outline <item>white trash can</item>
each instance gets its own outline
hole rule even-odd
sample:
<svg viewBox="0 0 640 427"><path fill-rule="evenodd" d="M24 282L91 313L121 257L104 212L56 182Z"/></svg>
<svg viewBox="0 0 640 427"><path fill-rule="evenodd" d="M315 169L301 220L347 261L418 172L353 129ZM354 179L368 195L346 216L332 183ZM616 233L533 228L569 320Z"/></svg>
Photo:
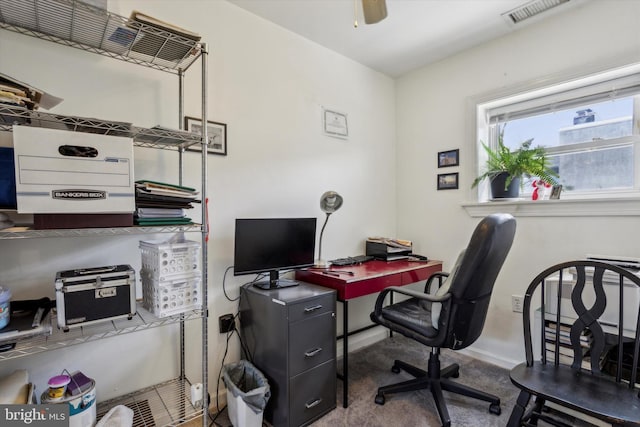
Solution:
<svg viewBox="0 0 640 427"><path fill-rule="evenodd" d="M261 372L252 364L248 361L244 360L240 360L239 362L223 366L223 380L227 389L227 401L228 413L230 420L234 427L261 427L262 425L264 410L270 397L270 388L267 380Z"/></svg>

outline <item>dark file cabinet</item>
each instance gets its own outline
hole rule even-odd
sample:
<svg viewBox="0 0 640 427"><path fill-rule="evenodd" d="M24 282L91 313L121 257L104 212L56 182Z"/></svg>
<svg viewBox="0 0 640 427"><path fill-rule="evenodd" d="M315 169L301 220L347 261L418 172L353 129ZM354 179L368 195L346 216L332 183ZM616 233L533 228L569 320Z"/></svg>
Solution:
<svg viewBox="0 0 640 427"><path fill-rule="evenodd" d="M301 282L299 286L273 290L263 290L250 285L244 286L241 291L240 306L241 334L249 355L245 355L268 379L271 390L271 397L265 410L264 418L275 427L285 426L292 427L309 424L336 407L336 291Z"/></svg>

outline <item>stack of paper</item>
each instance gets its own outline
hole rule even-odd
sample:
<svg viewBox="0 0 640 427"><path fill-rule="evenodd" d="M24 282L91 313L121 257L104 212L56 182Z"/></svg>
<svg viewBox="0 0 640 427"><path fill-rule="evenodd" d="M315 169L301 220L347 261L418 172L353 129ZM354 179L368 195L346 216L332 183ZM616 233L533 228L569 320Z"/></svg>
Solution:
<svg viewBox="0 0 640 427"><path fill-rule="evenodd" d="M16 87L0 83L0 102L13 105L17 105L31 109L33 109L35 103L31 99L27 97L27 93L23 90Z"/></svg>
<svg viewBox="0 0 640 427"><path fill-rule="evenodd" d="M0 103L19 106L34 110L41 106L45 109L49 109L60 103L62 99L51 95L41 90L31 86L7 75L0 73Z"/></svg>
<svg viewBox="0 0 640 427"><path fill-rule="evenodd" d="M193 207L192 203L197 201L197 196L198 192L192 188L155 181L143 180L136 182L136 207L135 220L136 224L149 226L158 225L187 224L192 224L192 219L187 217L185 210Z"/></svg>
<svg viewBox="0 0 640 427"><path fill-rule="evenodd" d="M367 237L367 241L371 242L384 244L392 248L395 248L403 250L412 250L412 242L409 240L388 238L382 237Z"/></svg>

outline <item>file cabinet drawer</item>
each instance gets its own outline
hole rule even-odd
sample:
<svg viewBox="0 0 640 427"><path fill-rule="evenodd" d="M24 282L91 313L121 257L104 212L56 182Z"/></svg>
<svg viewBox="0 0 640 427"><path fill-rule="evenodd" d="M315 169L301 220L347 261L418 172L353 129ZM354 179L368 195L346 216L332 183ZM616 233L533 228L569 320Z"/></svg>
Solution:
<svg viewBox="0 0 640 427"><path fill-rule="evenodd" d="M243 351L253 356L253 363L267 377L271 387L271 396L264 411L264 419L270 425L276 427L298 427L309 424L336 407L336 290L300 282L299 286L284 288L277 290L262 290L249 284L241 287L240 310L241 333L245 344Z"/></svg>
<svg viewBox="0 0 640 427"><path fill-rule="evenodd" d="M290 340L289 349L290 371L291 376L294 376L335 357L336 347L335 315L332 311L296 323L290 324L289 329Z"/></svg>
<svg viewBox="0 0 640 427"><path fill-rule="evenodd" d="M289 322L291 323L306 319L329 312L335 312L335 297L329 294L317 297L300 303L292 304L289 308Z"/></svg>
<svg viewBox="0 0 640 427"><path fill-rule="evenodd" d="M313 369L291 378L290 383L290 411L291 416L289 425L293 426L297 426L309 424L324 414L336 407L336 365L335 358Z"/></svg>

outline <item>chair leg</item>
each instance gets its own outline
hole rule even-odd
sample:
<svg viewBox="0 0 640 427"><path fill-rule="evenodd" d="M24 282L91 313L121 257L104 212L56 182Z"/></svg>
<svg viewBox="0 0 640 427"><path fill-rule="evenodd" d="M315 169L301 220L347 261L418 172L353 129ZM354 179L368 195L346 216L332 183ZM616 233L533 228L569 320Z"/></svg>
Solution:
<svg viewBox="0 0 640 427"><path fill-rule="evenodd" d="M440 368L439 349L434 347L430 353L427 372L404 362L396 360L392 368L392 372L406 371L416 378L396 384L380 387L375 398L375 403L382 405L385 401L385 394L426 389L430 389L443 426L448 427L452 424L443 394L443 390L490 402L490 412L500 415L500 399L496 396L491 395L454 382L448 378L455 378L459 376L459 365L453 364L443 369Z"/></svg>
<svg viewBox="0 0 640 427"><path fill-rule="evenodd" d="M539 425L538 424L538 421L541 415L544 408L545 399L543 399L538 396L537 396L534 402L534 407L532 411L531 412L530 417L525 417L529 423L535 426Z"/></svg>
<svg viewBox="0 0 640 427"><path fill-rule="evenodd" d="M564 422L544 413L545 412L549 412L549 408L545 406L546 400L537 395L535 401L531 409L526 412L523 419L527 424L525 425L537 426L539 419L547 423L556 427L571 427L571 425Z"/></svg>
<svg viewBox="0 0 640 427"><path fill-rule="evenodd" d="M430 388L433 396L436 407L442 423L442 427L450 427L451 423L450 417L446 405L440 384L437 380L436 382L432 383Z"/></svg>
<svg viewBox="0 0 640 427"><path fill-rule="evenodd" d="M399 373L399 370L403 370L408 373L417 378L427 376L427 372L414 366L407 363L399 360L395 360L391 370L395 373Z"/></svg>
<svg viewBox="0 0 640 427"><path fill-rule="evenodd" d="M378 395L382 395L410 391L416 391L431 388L431 379L424 377L420 377L420 378L408 380L406 381L381 387L378 390Z"/></svg>
<svg viewBox="0 0 640 427"><path fill-rule="evenodd" d="M449 379L444 378L440 381L443 390L451 392L473 398L491 403L493 407L493 405L497 405L498 409L500 406L500 398L496 396L470 387L460 383L455 382Z"/></svg>
<svg viewBox="0 0 640 427"><path fill-rule="evenodd" d="M450 365L445 368L442 368L440 372L440 376L443 378L458 378L459 376L459 365L456 363Z"/></svg>
<svg viewBox="0 0 640 427"><path fill-rule="evenodd" d="M530 393L524 390L522 390L519 395L513 409L507 424L507 427L517 427L521 426L523 417L527 406L531 397Z"/></svg>

